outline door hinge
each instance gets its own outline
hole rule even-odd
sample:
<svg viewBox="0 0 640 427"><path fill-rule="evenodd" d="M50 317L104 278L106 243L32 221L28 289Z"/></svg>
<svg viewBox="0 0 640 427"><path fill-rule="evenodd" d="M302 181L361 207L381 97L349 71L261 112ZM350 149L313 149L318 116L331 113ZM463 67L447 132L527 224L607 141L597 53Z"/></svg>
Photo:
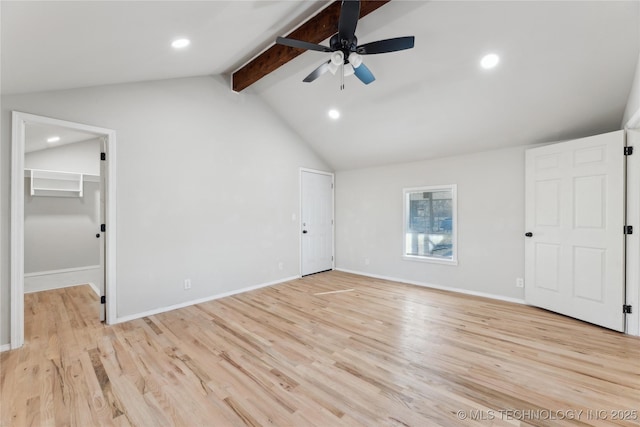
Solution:
<svg viewBox="0 0 640 427"><path fill-rule="evenodd" d="M627 156L632 155L633 153L633 146L626 146L628 147L624 147L624 155Z"/></svg>
<svg viewBox="0 0 640 427"><path fill-rule="evenodd" d="M623 305L623 313L627 314L631 314L632 312L632 306L630 305Z"/></svg>
<svg viewBox="0 0 640 427"><path fill-rule="evenodd" d="M633 226L629 225L625 225L623 228L623 234L628 235L634 234L633 233Z"/></svg>
<svg viewBox="0 0 640 427"><path fill-rule="evenodd" d="M334 183L331 183L331 187L333 190L334 186Z"/></svg>
<svg viewBox="0 0 640 427"><path fill-rule="evenodd" d="M106 159L106 154L105 152L101 152L100 155L100 159L103 161L107 160Z"/></svg>
<svg viewBox="0 0 640 427"><path fill-rule="evenodd" d="M100 299L100 303L102 304L106 304L106 296L101 296Z"/></svg>
<svg viewBox="0 0 640 427"><path fill-rule="evenodd" d="M332 262L334 259L333 255L331 258Z"/></svg>
<svg viewBox="0 0 640 427"><path fill-rule="evenodd" d="M100 225L101 232L106 232L106 224L101 224L101 227Z"/></svg>

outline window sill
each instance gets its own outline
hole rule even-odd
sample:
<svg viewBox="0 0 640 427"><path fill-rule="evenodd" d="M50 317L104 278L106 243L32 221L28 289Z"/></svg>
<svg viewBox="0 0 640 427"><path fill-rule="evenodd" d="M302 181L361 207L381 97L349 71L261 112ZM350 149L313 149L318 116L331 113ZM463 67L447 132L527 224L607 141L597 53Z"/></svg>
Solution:
<svg viewBox="0 0 640 427"><path fill-rule="evenodd" d="M457 266L458 264L457 259L452 259L450 260L423 256L419 256L403 255L403 259L409 261L414 261L421 262L438 264L451 265Z"/></svg>

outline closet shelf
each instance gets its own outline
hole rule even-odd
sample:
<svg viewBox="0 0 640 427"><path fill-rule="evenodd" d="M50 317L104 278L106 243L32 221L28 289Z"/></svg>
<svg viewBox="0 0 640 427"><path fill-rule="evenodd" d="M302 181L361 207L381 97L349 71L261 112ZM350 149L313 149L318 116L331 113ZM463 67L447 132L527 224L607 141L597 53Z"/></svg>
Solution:
<svg viewBox="0 0 640 427"><path fill-rule="evenodd" d="M72 172L44 170L36 169L25 169L25 177L30 178L30 195L35 196L75 197L83 197L83 193L84 181L95 182L99 182L99 176L95 175Z"/></svg>

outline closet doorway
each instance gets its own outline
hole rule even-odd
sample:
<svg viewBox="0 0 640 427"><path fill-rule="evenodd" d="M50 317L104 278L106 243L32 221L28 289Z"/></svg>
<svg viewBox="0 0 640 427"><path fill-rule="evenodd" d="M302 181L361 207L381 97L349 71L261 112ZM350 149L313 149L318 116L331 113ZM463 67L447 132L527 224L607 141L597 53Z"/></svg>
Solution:
<svg viewBox="0 0 640 427"><path fill-rule="evenodd" d="M91 313L99 313L100 321L115 323L115 131L97 127L13 111L12 146L11 261L11 348L19 348L24 342L24 294L83 284L89 284L96 295L96 309Z"/></svg>

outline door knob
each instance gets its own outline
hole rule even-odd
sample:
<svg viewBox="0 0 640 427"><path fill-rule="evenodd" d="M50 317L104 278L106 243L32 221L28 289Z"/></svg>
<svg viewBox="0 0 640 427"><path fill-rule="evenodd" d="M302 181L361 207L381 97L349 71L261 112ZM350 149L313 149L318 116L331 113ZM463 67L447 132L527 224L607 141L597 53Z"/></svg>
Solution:
<svg viewBox="0 0 640 427"><path fill-rule="evenodd" d="M532 237L533 235L533 233L531 232L526 232L525 235L527 237Z"/></svg>
<svg viewBox="0 0 640 427"><path fill-rule="evenodd" d="M307 234L309 232L307 230L303 230L302 232L303 234Z"/></svg>

